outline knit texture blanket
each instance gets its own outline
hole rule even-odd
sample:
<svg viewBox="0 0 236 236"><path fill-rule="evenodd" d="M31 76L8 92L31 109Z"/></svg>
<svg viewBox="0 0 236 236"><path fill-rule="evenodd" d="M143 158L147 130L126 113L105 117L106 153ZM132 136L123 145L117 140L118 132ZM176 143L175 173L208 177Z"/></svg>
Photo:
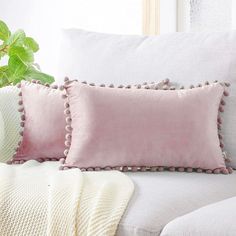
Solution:
<svg viewBox="0 0 236 236"><path fill-rule="evenodd" d="M38 235L57 236L110 236L115 235L116 229L130 199L134 188L133 184L129 178L123 174L117 171L95 172L82 172L78 169L59 171L59 163L55 162L51 162L39 163L35 161L29 161L21 165L10 166L5 164L0 164L0 236L34 236Z"/></svg>

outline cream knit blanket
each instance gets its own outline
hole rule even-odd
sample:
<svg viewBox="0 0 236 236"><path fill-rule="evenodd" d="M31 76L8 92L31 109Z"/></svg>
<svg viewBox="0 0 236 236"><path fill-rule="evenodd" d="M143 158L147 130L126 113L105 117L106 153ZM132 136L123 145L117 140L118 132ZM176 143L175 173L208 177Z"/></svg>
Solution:
<svg viewBox="0 0 236 236"><path fill-rule="evenodd" d="M58 171L59 163L55 162L46 162L41 164L34 161L29 161L22 165L10 166L4 164L0 164L0 236L45 236L43 235L51 236L110 236L115 235L116 229L130 199L134 188L133 184L129 178L123 174L117 171L97 172L81 172L77 169L62 171Z"/></svg>

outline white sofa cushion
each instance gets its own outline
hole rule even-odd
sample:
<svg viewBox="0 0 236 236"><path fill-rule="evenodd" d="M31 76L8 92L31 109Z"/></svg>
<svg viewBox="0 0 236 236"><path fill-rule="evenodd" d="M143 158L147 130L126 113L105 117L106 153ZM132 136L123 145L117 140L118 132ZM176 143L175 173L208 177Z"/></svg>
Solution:
<svg viewBox="0 0 236 236"><path fill-rule="evenodd" d="M160 36L123 36L88 32L81 30L72 29L63 31L60 61L58 69L60 78L67 76L81 80L98 83L112 83L117 84L140 83L144 81L150 82L167 78L182 85L197 84L206 80L211 81L217 80L222 81L228 81L232 83L231 96L227 101L226 111L223 116L224 124L222 132L225 137L226 150L233 159L232 164L236 169L236 62L236 31L221 33L177 33Z"/></svg>
<svg viewBox="0 0 236 236"><path fill-rule="evenodd" d="M235 182L236 184L236 172L230 175L213 175L193 173L160 172L154 173L147 172L143 173L128 173L128 175L133 180L135 187L135 191L124 216L123 217L118 227L117 236L155 236L159 235L165 226L170 222L178 217L182 216L204 206L229 198L234 197L236 194ZM193 235L189 234L184 234L187 235Z"/></svg>
<svg viewBox="0 0 236 236"><path fill-rule="evenodd" d="M160 236L184 236L188 235L193 236L236 236L236 226L235 222L236 216L236 197L233 197L201 208L197 210L176 219L172 221L166 226Z"/></svg>
<svg viewBox="0 0 236 236"><path fill-rule="evenodd" d="M13 86L9 86L0 89L0 119L1 117L0 124L0 162L5 162L11 159L15 151L14 149L18 146L18 143L20 139L20 137L19 133L21 129L20 124L20 115L18 111L18 102L19 98L18 97L19 89Z"/></svg>

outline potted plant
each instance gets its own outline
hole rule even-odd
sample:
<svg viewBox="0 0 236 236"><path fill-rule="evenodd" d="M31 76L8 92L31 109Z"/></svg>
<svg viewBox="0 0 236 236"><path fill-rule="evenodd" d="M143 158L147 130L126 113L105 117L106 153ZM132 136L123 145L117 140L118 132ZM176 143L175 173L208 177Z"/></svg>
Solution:
<svg viewBox="0 0 236 236"><path fill-rule="evenodd" d="M34 54L39 50L39 46L37 42L31 37L26 36L25 32L22 30L18 30L12 33L4 22L0 20L0 87L11 85L15 85L22 80L29 80L34 79L42 81L43 83L47 83L51 84L54 80L52 76L45 73L41 72L38 65L34 61ZM5 58L6 63L1 63Z"/></svg>

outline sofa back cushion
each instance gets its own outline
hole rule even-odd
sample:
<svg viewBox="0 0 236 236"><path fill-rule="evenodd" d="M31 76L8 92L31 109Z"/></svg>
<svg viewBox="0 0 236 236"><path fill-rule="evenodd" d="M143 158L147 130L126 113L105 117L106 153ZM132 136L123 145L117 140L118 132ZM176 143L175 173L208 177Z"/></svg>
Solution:
<svg viewBox="0 0 236 236"><path fill-rule="evenodd" d="M222 132L224 136L226 149L231 157L231 163L236 169L236 61L236 32L198 33L176 33L159 36L126 36L105 34L89 32L75 29L72 29L63 31L62 47L62 52L58 69L60 77L67 75L81 80L85 80L97 83L112 83L116 84L139 83L143 81L151 82L159 79L168 78L172 81L180 85L188 86L192 84L196 85L203 81L229 81L231 85L230 97L227 100L227 106L223 115L224 125Z"/></svg>

